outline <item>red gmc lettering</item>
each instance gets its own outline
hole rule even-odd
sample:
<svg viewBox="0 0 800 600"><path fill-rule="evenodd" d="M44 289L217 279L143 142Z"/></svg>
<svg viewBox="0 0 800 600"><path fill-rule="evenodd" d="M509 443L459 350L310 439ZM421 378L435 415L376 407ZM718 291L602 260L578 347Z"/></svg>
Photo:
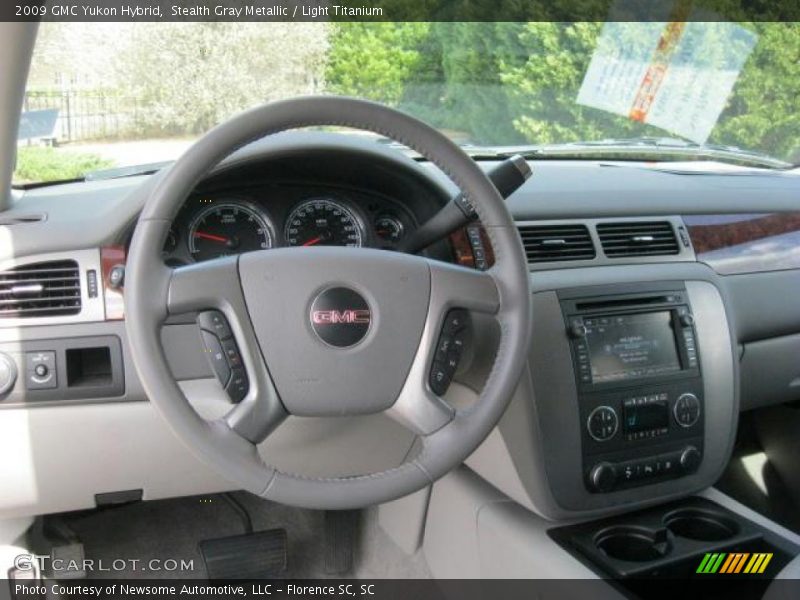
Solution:
<svg viewBox="0 0 800 600"><path fill-rule="evenodd" d="M351 323L366 324L370 323L370 310L346 310L342 311L332 310L320 310L312 312L312 321L316 324L328 324Z"/></svg>

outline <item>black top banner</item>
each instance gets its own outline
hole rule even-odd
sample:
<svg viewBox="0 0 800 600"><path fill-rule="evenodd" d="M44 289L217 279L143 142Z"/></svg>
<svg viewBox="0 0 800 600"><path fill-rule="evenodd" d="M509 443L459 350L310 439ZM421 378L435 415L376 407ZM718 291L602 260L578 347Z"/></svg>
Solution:
<svg viewBox="0 0 800 600"><path fill-rule="evenodd" d="M379 22L428 21L433 22L616 21L800 21L800 0L643 0L327 0L3 0L0 4L0 20L5 21L155 22L208 21L233 22L350 21Z"/></svg>

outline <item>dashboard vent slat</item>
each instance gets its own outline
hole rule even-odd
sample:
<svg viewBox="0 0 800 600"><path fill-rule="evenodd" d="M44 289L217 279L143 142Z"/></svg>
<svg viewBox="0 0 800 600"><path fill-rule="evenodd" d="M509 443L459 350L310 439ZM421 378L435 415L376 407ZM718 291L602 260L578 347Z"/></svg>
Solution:
<svg viewBox="0 0 800 600"><path fill-rule="evenodd" d="M596 251L589 232L586 226L581 224L566 224L564 225L523 225L518 227L525 250L528 262L532 263L562 261L588 260L595 259Z"/></svg>
<svg viewBox="0 0 800 600"><path fill-rule="evenodd" d="M54 261L30 264L0 272L0 318L48 317L79 314L81 310L81 300L80 273L78 263L73 260Z"/></svg>
<svg viewBox="0 0 800 600"><path fill-rule="evenodd" d="M669 221L649 222L602 223L597 225L597 232L605 255L610 258L636 257L679 254L679 248L673 227Z"/></svg>

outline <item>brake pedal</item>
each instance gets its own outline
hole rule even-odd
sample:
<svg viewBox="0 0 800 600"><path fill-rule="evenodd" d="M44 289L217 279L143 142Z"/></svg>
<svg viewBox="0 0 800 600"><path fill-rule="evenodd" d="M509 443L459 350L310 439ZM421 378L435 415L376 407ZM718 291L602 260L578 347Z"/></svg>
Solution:
<svg viewBox="0 0 800 600"><path fill-rule="evenodd" d="M288 551L287 534L285 529L273 529L258 532L200 541L198 547L205 565L207 574L209 580L236 579L256 579L273 578L286 572Z"/></svg>
<svg viewBox="0 0 800 600"><path fill-rule="evenodd" d="M346 574L352 570L357 534L359 511L353 510L341 510L337 511L325 511L325 541L326 545L325 560L326 574Z"/></svg>

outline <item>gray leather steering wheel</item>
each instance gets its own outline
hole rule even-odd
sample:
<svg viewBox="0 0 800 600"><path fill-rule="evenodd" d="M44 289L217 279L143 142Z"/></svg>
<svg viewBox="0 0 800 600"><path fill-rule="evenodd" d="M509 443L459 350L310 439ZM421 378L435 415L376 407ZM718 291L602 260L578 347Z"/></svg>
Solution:
<svg viewBox="0 0 800 600"><path fill-rule="evenodd" d="M312 508L335 509L361 507L395 499L424 487L461 463L497 424L513 394L528 354L531 313L527 264L517 230L501 196L474 161L441 133L408 115L371 102L341 97L305 97L265 105L236 116L207 133L159 178L136 225L126 265L126 326L133 359L146 394L176 433L205 463L242 488L276 502ZM160 253L174 217L193 188L226 156L252 141L278 132L310 126L346 126L378 133L409 146L440 167L471 200L492 243L497 262L484 272L412 255L362 248L273 248L172 269L163 264ZM414 458L390 470L353 477L311 478L280 471L264 463L256 448L288 415L338 417L383 412L420 436L421 448ZM225 314L241 353L250 384L247 396L218 421L205 421L192 408L170 372L160 340L160 329L168 315L215 308ZM498 320L500 336L494 366L476 403L457 411L430 389L428 375L445 314L453 307L492 315ZM330 312L318 312L318 297L361 328L341 348L318 334ZM348 336L347 323L339 327Z"/></svg>

